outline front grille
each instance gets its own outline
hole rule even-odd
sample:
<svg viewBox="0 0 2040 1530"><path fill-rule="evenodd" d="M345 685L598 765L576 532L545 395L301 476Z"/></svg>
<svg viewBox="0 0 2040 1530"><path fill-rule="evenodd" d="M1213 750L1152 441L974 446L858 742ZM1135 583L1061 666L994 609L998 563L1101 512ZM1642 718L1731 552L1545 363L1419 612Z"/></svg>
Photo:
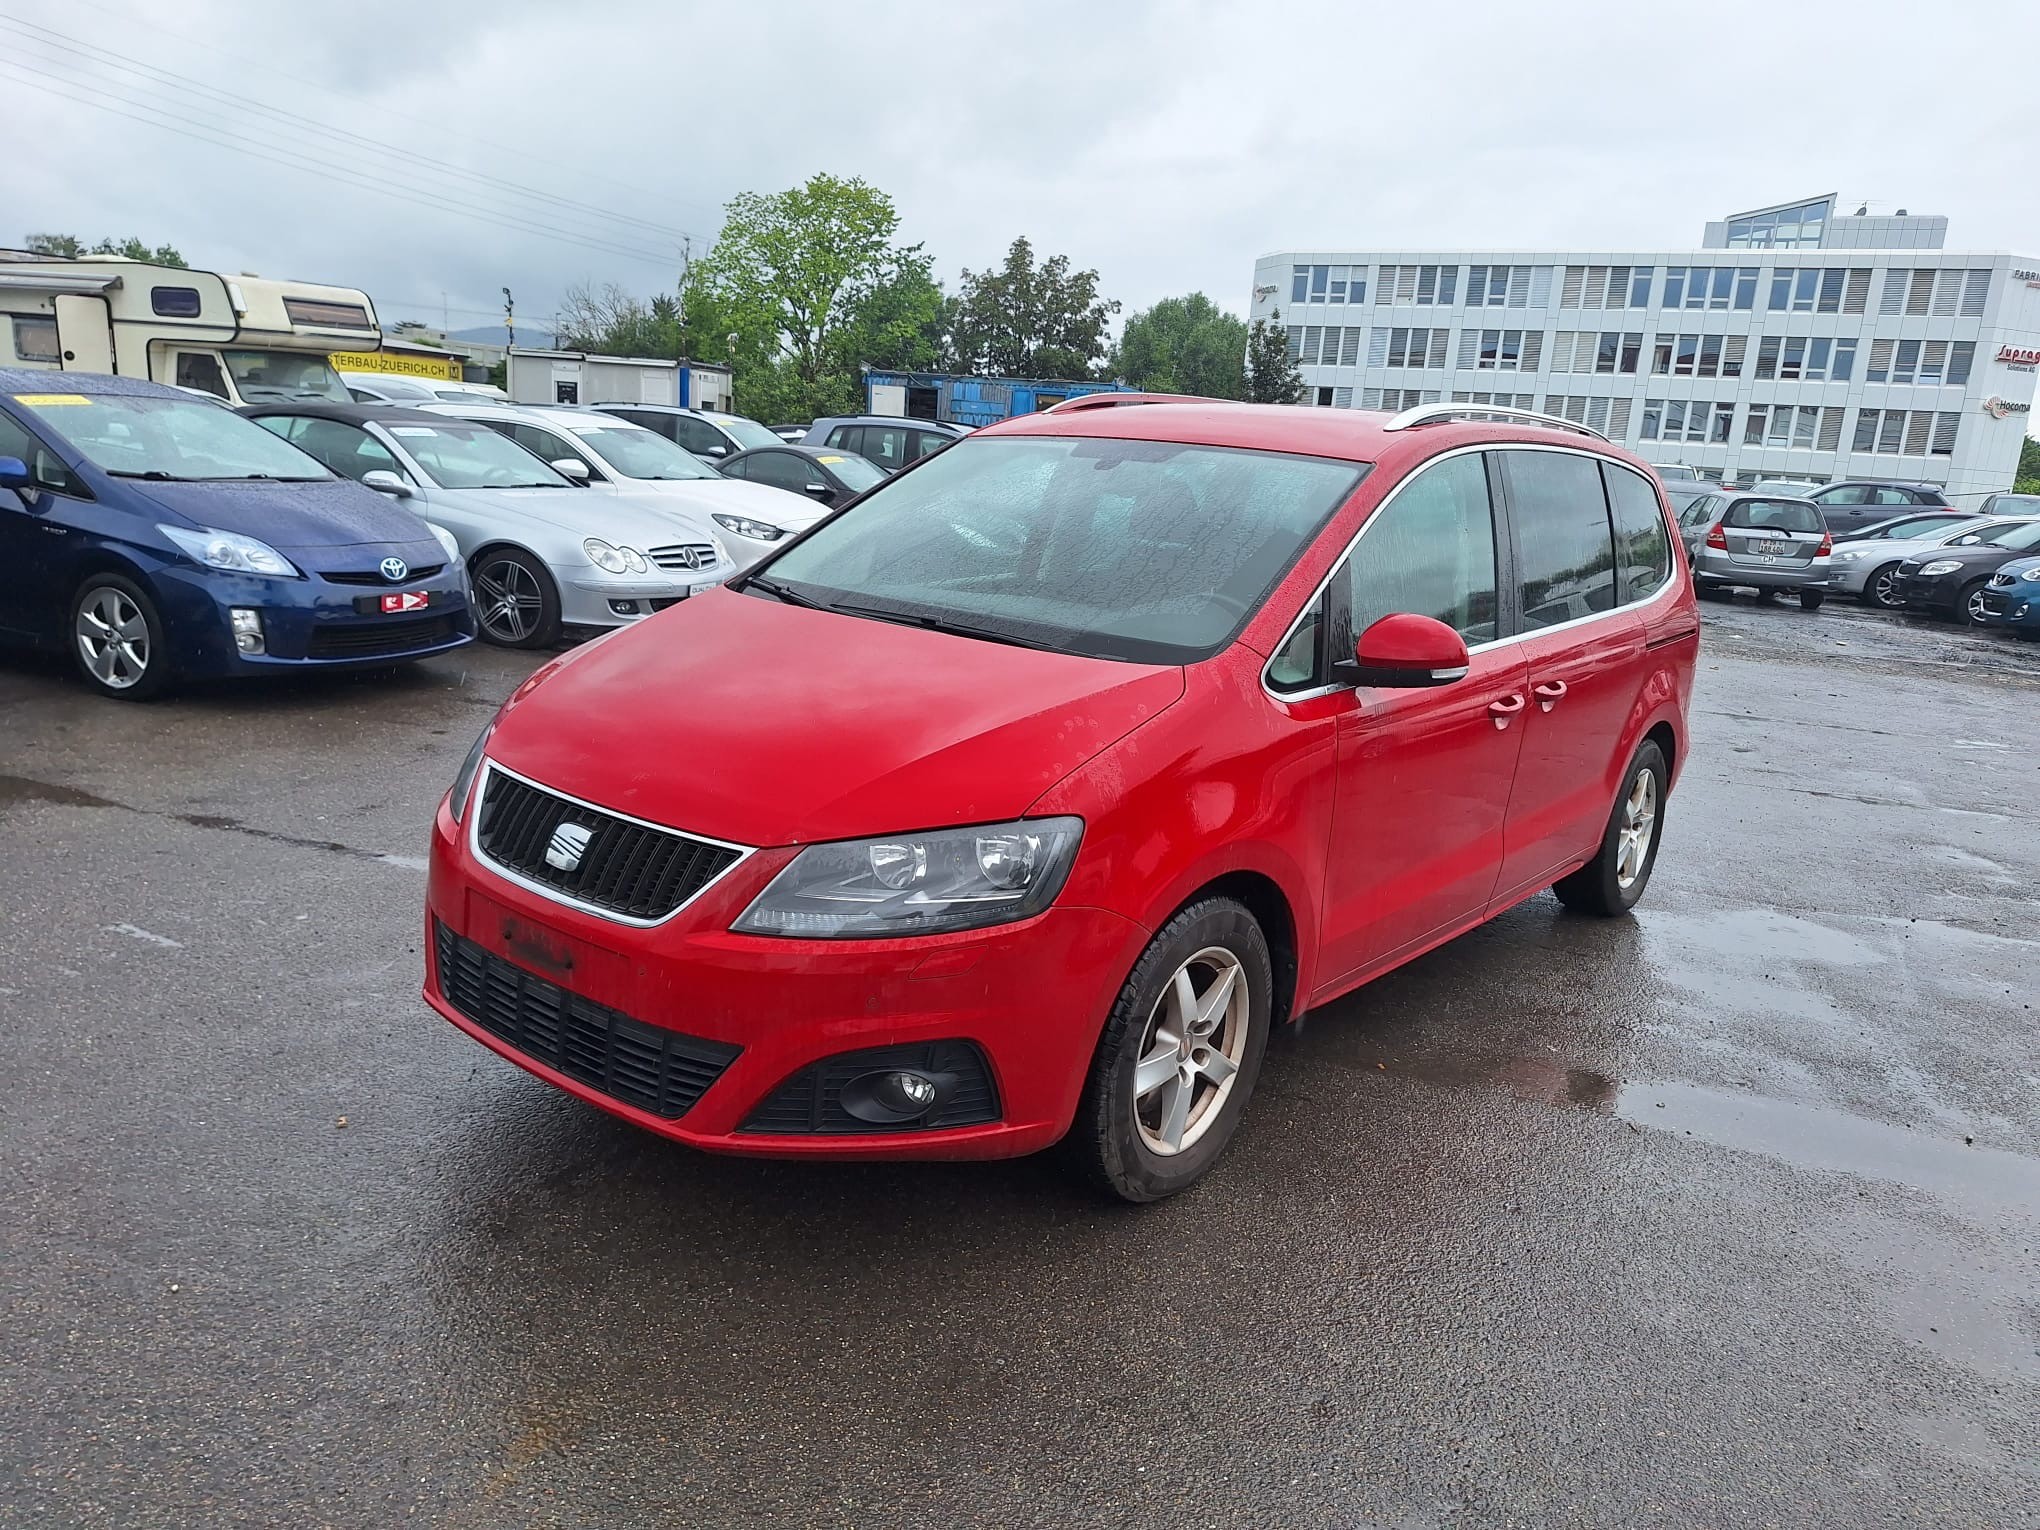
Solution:
<svg viewBox="0 0 2040 1530"><path fill-rule="evenodd" d="M520 1053L616 1100L666 1119L681 1118L739 1054L741 1048L651 1025L567 991L495 955L434 920L438 981L441 995L459 1013Z"/></svg>
<svg viewBox="0 0 2040 1530"><path fill-rule="evenodd" d="M349 585L397 588L434 577L443 571L445 564L411 566L402 580L391 581L377 569L330 572L321 572L319 577L330 583Z"/></svg>
<svg viewBox="0 0 2040 1530"><path fill-rule="evenodd" d="M660 546L649 549L649 556L654 564L663 570L684 572L711 569L718 561L715 547L709 543L691 543Z"/></svg>
<svg viewBox="0 0 2040 1530"><path fill-rule="evenodd" d="M2000 571L1992 575L1989 582L1992 586L2011 587L2017 582L2016 576Z"/></svg>
<svg viewBox="0 0 2040 1530"><path fill-rule="evenodd" d="M313 627L307 643L307 658L351 658L404 653L449 642L458 634L455 619L451 614L410 619L323 624Z"/></svg>
<svg viewBox="0 0 2040 1530"><path fill-rule="evenodd" d="M739 1130L751 1134L872 1134L943 1129L995 1122L1001 1117L997 1089L982 1050L971 1040L944 1040L843 1053L813 1065L792 1076L755 1109ZM893 1069L910 1069L930 1074L949 1074L954 1081L951 1095L930 1115L907 1122L874 1124L851 1115L840 1103L844 1086L862 1074Z"/></svg>
<svg viewBox="0 0 2040 1530"><path fill-rule="evenodd" d="M653 921L667 917L739 860L740 850L627 820L580 804L490 768L477 824L477 841L485 857L562 895L631 919ZM567 834L555 845L555 836L572 827L585 831L585 837ZM563 866L547 861L549 852L571 864ZM582 840L576 856L573 841Z"/></svg>
<svg viewBox="0 0 2040 1530"><path fill-rule="evenodd" d="M683 603L684 597L652 597L649 603L654 613L665 610L675 605Z"/></svg>

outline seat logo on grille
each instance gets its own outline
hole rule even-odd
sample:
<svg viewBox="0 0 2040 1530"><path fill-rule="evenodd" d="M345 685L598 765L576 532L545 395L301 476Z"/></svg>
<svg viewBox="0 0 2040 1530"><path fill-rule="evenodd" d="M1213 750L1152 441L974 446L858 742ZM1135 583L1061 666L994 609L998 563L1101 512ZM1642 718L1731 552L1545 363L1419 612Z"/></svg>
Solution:
<svg viewBox="0 0 2040 1530"><path fill-rule="evenodd" d="M403 559L393 556L382 559L379 568L384 578L393 583L402 581L409 572L409 566Z"/></svg>
<svg viewBox="0 0 2040 1530"><path fill-rule="evenodd" d="M572 872L578 869L593 832L590 828L568 821L558 826L551 835L544 857L546 864L563 872Z"/></svg>

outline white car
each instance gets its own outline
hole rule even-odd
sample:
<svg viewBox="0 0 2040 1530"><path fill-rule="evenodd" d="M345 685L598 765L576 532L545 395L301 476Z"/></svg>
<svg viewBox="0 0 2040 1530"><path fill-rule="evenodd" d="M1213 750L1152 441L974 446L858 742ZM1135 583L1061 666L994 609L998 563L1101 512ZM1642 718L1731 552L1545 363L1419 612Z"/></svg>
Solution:
<svg viewBox="0 0 2040 1530"><path fill-rule="evenodd" d="M612 627L633 623L734 575L736 566L699 513L626 489L579 486L498 432L478 424L394 406L281 403L251 407L243 412L333 470L405 501L429 522L448 531L469 568L479 633L485 640L510 647L543 647L555 641L563 626Z"/></svg>
<svg viewBox="0 0 2040 1530"><path fill-rule="evenodd" d="M338 376L356 402L371 403L383 402L410 406L440 402L508 402L508 394L491 384L421 378L398 374L342 372Z"/></svg>
<svg viewBox="0 0 2040 1530"><path fill-rule="evenodd" d="M804 496L766 485L727 478L660 434L607 413L575 407L501 406L444 403L424 406L427 411L487 424L572 477L624 488L696 510L712 520L739 569L749 567L774 546L825 517L829 509Z"/></svg>

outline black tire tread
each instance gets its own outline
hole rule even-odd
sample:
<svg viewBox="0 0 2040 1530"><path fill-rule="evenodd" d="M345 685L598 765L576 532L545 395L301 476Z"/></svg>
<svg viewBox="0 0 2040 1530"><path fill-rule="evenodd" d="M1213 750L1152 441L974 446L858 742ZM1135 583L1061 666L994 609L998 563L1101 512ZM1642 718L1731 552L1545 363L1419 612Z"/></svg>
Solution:
<svg viewBox="0 0 2040 1530"><path fill-rule="evenodd" d="M1591 860L1553 885L1552 891L1567 909L1604 917L1618 917L1629 912L1647 889L1662 840L1668 799L1669 770L1660 747L1652 740L1641 743L1624 773L1598 851ZM1655 767L1658 778L1658 803L1656 827L1641 875L1627 894L1616 885L1615 861L1622 807L1639 771L1649 764Z"/></svg>

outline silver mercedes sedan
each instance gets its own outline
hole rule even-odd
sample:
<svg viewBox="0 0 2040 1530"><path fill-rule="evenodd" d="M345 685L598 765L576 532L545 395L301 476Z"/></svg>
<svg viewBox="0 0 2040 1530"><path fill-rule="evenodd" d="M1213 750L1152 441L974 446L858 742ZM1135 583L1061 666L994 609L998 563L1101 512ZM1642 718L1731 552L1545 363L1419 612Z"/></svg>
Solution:
<svg viewBox="0 0 2040 1530"><path fill-rule="evenodd" d="M502 646L536 648L556 642L563 627L614 627L643 619L733 575L737 568L704 514L612 485L578 485L507 437L481 424L393 405L309 403L254 405L243 412L339 473L410 503L423 517L451 532L469 568L479 635Z"/></svg>

